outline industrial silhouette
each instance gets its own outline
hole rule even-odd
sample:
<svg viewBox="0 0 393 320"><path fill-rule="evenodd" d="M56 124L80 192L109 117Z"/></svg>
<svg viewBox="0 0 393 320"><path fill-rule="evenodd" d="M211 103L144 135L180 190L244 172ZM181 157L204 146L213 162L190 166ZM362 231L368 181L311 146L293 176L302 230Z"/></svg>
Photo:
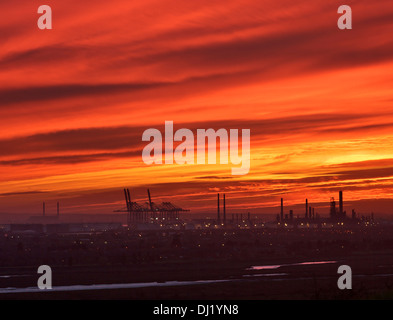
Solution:
<svg viewBox="0 0 393 320"><path fill-rule="evenodd" d="M141 204L136 203L138 202L132 202L129 189L128 188L124 190L126 205L125 209L116 210L113 212L127 212L127 223L129 226L133 223L155 223L153 222L164 223L178 221L181 213L187 212L191 211L179 207L175 205L170 202L163 202L160 204L153 203L151 199L150 190L147 190L148 194L148 202Z"/></svg>

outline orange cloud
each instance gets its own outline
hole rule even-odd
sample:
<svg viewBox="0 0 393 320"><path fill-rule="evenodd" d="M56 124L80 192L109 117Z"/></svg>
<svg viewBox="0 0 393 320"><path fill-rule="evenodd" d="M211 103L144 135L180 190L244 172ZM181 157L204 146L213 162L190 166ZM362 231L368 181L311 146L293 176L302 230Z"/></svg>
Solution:
<svg viewBox="0 0 393 320"><path fill-rule="evenodd" d="M199 1L195 2L150 0L141 2L118 0L110 2L99 0L94 5L74 0L50 4L54 13L53 30L44 32L36 28L38 1L21 0L16 3L0 3L0 30L3 46L0 56L0 204L5 212L25 211L46 198L62 198L70 212L84 211L109 212L122 202L121 187L130 186L137 194L147 186L154 187L157 193L196 210L213 210L216 190L229 193L233 210L262 210L276 205L280 197L295 206L307 198L318 203L326 202L339 189L345 189L346 199L356 201L390 198L392 193L392 138L393 116L391 111L393 71L393 45L391 40L393 7L390 1L366 2L349 1L354 13L354 29L349 31L338 31L337 24L339 2L296 0L234 1ZM173 120L176 128L251 128L251 171L246 177L228 177L229 167L217 165L171 166L146 166L141 159L143 131L148 128L162 128L165 120Z"/></svg>

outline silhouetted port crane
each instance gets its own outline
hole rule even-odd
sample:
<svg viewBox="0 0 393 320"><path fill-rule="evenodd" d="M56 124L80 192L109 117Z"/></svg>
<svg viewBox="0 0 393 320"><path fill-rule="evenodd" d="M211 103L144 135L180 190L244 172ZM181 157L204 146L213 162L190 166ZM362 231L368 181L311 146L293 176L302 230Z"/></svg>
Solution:
<svg viewBox="0 0 393 320"><path fill-rule="evenodd" d="M154 203L151 199L150 190L147 190L148 194L148 201L143 204L139 204L131 201L131 198L129 189L123 189L126 202L126 209L115 210L114 212L127 212L127 221L128 225L135 223L154 223L173 222L179 220L180 213L184 212L188 212L191 210L187 210L175 205L170 202L163 202L159 205Z"/></svg>

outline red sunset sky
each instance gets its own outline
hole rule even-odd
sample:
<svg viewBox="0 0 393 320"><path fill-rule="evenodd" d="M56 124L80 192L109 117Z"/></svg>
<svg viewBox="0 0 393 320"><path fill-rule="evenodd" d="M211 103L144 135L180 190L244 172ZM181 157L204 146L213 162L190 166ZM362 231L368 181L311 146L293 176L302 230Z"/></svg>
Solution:
<svg viewBox="0 0 393 320"><path fill-rule="evenodd" d="M282 196L286 205L303 205L305 197L325 214L329 199L343 189L347 210L353 207L360 211L372 209L376 212L392 214L393 182L393 3L389 0L370 1L278 0L179 1L153 0L39 1L0 1L0 213L40 213L42 201L46 201L51 211L59 200L63 213L109 213L123 206L123 187L129 187L134 200L146 200L146 187L150 187L155 201L170 201L195 211L214 211L217 191L227 193L229 211L271 212L270 207L278 205ZM174 120L175 129L244 128L251 129L251 170L246 176L231 176L230 165L165 165L147 166L142 161L142 132L149 128L162 128L165 120ZM37 29L37 8L43 4L51 5L53 12L53 31ZM337 8L343 4L351 5L353 12L353 31L337 29Z"/></svg>

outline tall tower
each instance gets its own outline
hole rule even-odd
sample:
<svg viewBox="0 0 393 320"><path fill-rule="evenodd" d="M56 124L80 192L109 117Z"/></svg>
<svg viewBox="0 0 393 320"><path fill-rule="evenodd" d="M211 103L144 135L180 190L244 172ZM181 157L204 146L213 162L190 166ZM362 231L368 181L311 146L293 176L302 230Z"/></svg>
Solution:
<svg viewBox="0 0 393 320"><path fill-rule="evenodd" d="M220 196L218 192L217 197L217 220L219 224L220 222Z"/></svg>
<svg viewBox="0 0 393 320"><path fill-rule="evenodd" d="M224 192L223 199L223 218L225 224L226 222L226 205L225 194Z"/></svg>
<svg viewBox="0 0 393 320"><path fill-rule="evenodd" d="M305 217L307 220L308 214L308 199L306 199L305 208Z"/></svg>
<svg viewBox="0 0 393 320"><path fill-rule="evenodd" d="M283 198L281 198L281 206L280 219L281 223L284 219L283 214L284 209L283 208Z"/></svg>
<svg viewBox="0 0 393 320"><path fill-rule="evenodd" d="M341 191L339 191L339 212L340 218L342 218L344 214L343 209L343 192Z"/></svg>

